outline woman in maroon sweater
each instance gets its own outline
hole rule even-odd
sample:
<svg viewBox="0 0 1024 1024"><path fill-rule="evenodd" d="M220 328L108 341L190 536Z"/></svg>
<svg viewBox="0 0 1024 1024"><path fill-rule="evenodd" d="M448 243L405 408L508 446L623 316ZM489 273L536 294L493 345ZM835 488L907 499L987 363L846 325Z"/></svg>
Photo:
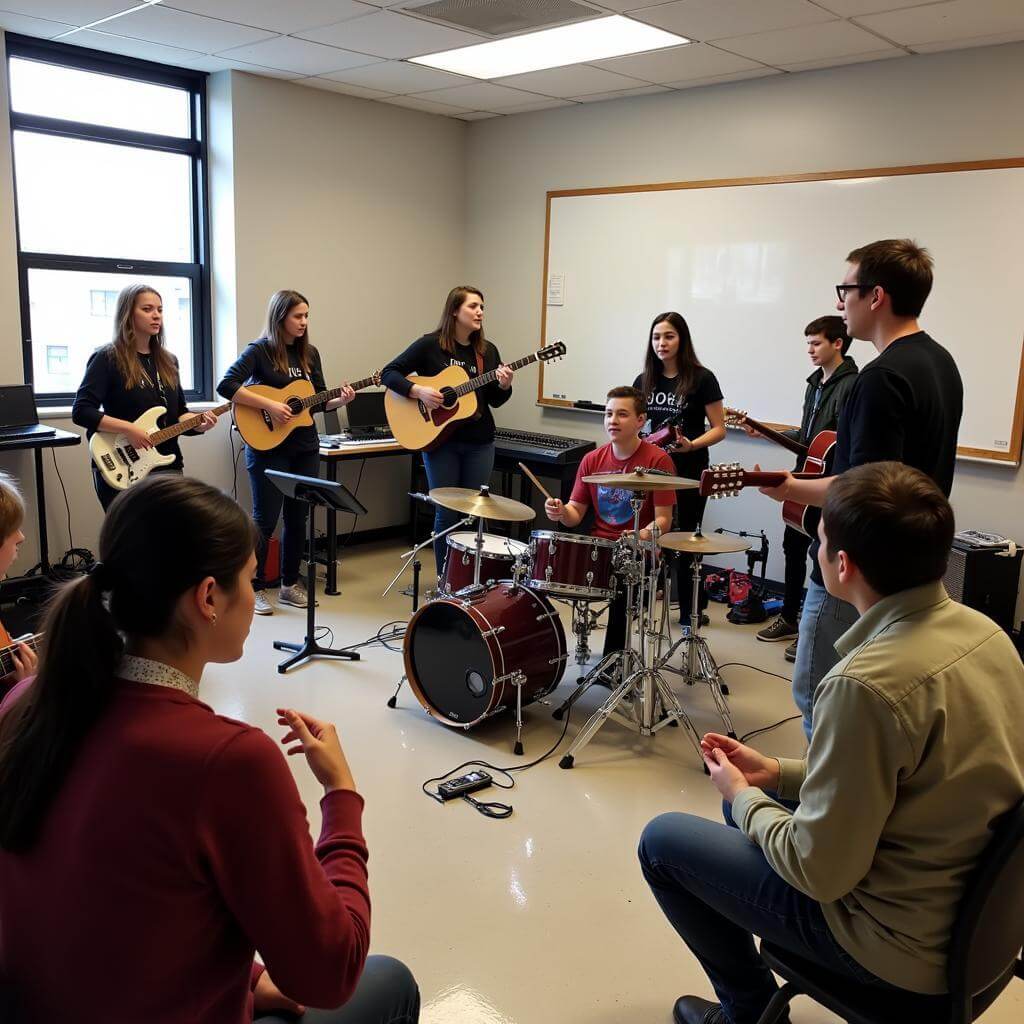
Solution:
<svg viewBox="0 0 1024 1024"><path fill-rule="evenodd" d="M217 715L197 697L204 666L238 660L253 614L256 533L249 518L222 493L196 480L154 475L113 502L102 529L97 570L62 589L48 612L40 674L15 686L0 709L0 922L0 1019L11 1024L139 1024L238 1024L303 1012L306 1006L339 1008L306 1013L308 1024L405 1024L418 1018L419 998L414 979L400 962L367 955L371 932L365 845L360 822L363 807L333 726L285 708L279 711L288 753L303 753L323 789L321 837L313 847L303 806L284 757L263 731Z"/></svg>

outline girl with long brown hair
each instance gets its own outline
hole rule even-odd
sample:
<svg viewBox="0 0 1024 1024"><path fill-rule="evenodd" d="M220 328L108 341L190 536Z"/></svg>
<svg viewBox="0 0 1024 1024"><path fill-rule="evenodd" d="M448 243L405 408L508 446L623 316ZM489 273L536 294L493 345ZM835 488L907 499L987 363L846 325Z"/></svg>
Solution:
<svg viewBox="0 0 1024 1024"><path fill-rule="evenodd" d="M267 468L313 477L319 476L319 437L315 425L296 428L279 446L263 452L245 445L246 465L250 477L254 517L262 538L257 554L256 589L256 614L271 615L274 608L267 595L266 562L269 541L283 512L284 525L280 573L280 602L305 609L310 598L298 573L305 539L307 503L286 497L264 476ZM294 416L288 404L264 397L245 385L254 383L282 389L296 379L310 380L316 393L326 389L320 354L309 340L309 303L305 296L293 289L275 291L268 305L262 336L248 345L217 386L218 393L236 403L265 411L276 424L286 424ZM316 412L337 408L351 401L355 392L345 386L342 396L312 410Z"/></svg>
<svg viewBox="0 0 1024 1024"><path fill-rule="evenodd" d="M72 406L72 420L91 435L98 430L127 435L136 449L143 450L153 446L146 432L134 425L134 420L154 406L164 406L168 412L161 419L161 427L171 426L190 414L181 385L177 358L167 349L164 335L162 298L155 288L145 283L137 283L122 289L117 300L112 341L99 349L90 358ZM152 471L183 473L183 462L179 439L175 437L157 446L159 453L176 456L174 462ZM105 511L119 492L107 484L93 465L94 488ZM199 425L186 433L202 434L216 425L216 417L205 412Z"/></svg>
<svg viewBox="0 0 1024 1024"><path fill-rule="evenodd" d="M451 365L461 366L470 378L496 370L497 380L477 390L478 413L475 417L460 422L440 446L422 454L430 488L451 486L477 488L488 483L494 464L494 421L491 410L504 404L511 396L513 371L503 364L496 346L484 337L484 296L478 287L463 285L452 289L445 301L437 330L421 336L382 370L382 383L399 394L416 399L432 410L443 404L443 397L438 390L410 382L406 375L434 376ZM436 506L434 533L439 534L458 521L458 514ZM439 577L443 567L447 540L442 537L434 540L435 561Z"/></svg>
<svg viewBox="0 0 1024 1024"><path fill-rule="evenodd" d="M722 391L714 374L701 364L696 354L687 322L677 311L657 314L652 322L645 348L644 371L633 382L647 400L649 431L657 430L671 418L675 424L675 449L672 455L677 475L697 480L709 464L709 448L726 437ZM701 522L707 499L692 489L677 491L677 529L692 531ZM680 608L680 623L689 626L692 602L691 559L689 555L681 554L676 559L675 572ZM708 602L702 594L700 607L701 613Z"/></svg>
<svg viewBox="0 0 1024 1024"><path fill-rule="evenodd" d="M322 789L320 838L314 848L297 785L277 745L260 729L217 715L200 697L206 665L238 661L252 623L256 533L247 515L226 494L196 480L162 474L144 480L114 501L102 527L94 570L60 590L48 610L38 676L18 682L0 708L0 1018L11 1024L48 1021L245 1024L266 1014L302 1014L306 1003L337 1009L309 1014L323 1024L415 1024L419 1001L415 983L405 966L387 957L367 957L370 935L367 851L361 825L363 805L334 726L292 709L277 709L289 755L302 753Z"/></svg>

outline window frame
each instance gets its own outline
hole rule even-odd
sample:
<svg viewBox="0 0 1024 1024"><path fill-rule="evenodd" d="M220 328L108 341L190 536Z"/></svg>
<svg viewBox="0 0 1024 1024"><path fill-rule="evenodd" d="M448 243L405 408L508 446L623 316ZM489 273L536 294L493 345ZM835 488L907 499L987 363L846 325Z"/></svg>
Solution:
<svg viewBox="0 0 1024 1024"><path fill-rule="evenodd" d="M206 73L14 34L7 34L4 72L10 97L10 58L20 58L151 83L187 89L190 95L192 132L188 139L23 113L9 109L20 308L24 380L33 384L34 371L28 277L32 269L88 271L125 275L126 281L150 276L181 277L190 279L192 300L192 344L193 386L185 391L186 400L205 401L212 397L213 358L211 306L209 185L208 176ZM141 260L128 257L91 257L60 253L45 253L22 250L17 197L17 171L13 159L13 141L16 130L54 136L180 154L190 157L191 180L192 262ZM74 391L35 396L40 408L71 405Z"/></svg>

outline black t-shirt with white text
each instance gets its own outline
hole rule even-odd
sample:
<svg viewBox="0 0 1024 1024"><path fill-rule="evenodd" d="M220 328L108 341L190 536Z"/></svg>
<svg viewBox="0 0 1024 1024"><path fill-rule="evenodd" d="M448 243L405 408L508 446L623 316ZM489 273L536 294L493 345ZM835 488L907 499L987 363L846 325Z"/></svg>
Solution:
<svg viewBox="0 0 1024 1024"><path fill-rule="evenodd" d="M648 421L644 431L645 435L658 428L667 418L681 411L683 420L679 425L687 438L692 440L704 434L708 428L705 406L723 400L723 395L715 375L705 367L699 367L696 371L691 389L681 399L676 393L677 377L669 378L662 374L655 379L653 390L647 393ZM710 464L709 451L706 447L690 453L673 453L672 457L678 475L694 478ZM643 390L643 376L638 376L634 382L634 387Z"/></svg>

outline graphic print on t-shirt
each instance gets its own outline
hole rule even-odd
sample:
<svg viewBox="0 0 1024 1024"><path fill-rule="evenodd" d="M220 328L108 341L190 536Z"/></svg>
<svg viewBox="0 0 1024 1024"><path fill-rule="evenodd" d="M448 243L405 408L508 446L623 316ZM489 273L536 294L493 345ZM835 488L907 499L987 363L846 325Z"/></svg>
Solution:
<svg viewBox="0 0 1024 1024"><path fill-rule="evenodd" d="M597 508L598 514L605 522L617 526L624 526L632 522L633 513L630 501L632 492L621 488L614 488L598 485L597 490Z"/></svg>

